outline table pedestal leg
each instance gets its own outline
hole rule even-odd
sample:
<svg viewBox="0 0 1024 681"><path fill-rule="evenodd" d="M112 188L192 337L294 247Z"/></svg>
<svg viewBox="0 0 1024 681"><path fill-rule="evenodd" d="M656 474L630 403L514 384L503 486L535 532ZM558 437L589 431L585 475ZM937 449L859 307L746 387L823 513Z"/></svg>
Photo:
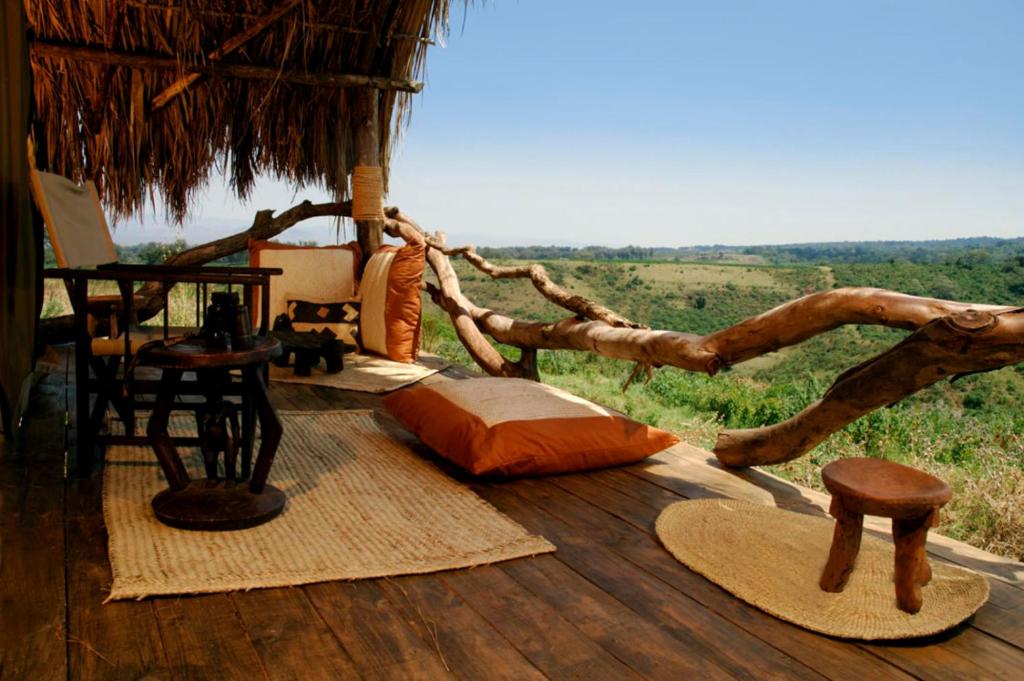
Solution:
<svg viewBox="0 0 1024 681"><path fill-rule="evenodd" d="M175 394L181 378L182 371L166 368L162 373L154 408L147 427L147 435L171 489L176 492L188 487L190 479L186 469L178 454L168 431L168 423Z"/></svg>
<svg viewBox="0 0 1024 681"><path fill-rule="evenodd" d="M261 435L261 441L248 489L255 493L261 493L263 489L283 432L281 423L270 402L269 397L258 367L254 366L243 367L243 379L246 390L252 397L259 419Z"/></svg>
<svg viewBox="0 0 1024 681"><path fill-rule="evenodd" d="M231 530L248 528L267 522L281 513L286 503L285 493L266 482L283 431L282 426L271 404L257 366L242 367L244 387L259 416L262 438L251 481L238 484L233 480L204 479L191 481L167 430L172 403L181 375L181 371L165 369L159 387L157 401L147 431L157 456L171 488L156 495L152 502L155 514L161 522L180 529L199 530Z"/></svg>

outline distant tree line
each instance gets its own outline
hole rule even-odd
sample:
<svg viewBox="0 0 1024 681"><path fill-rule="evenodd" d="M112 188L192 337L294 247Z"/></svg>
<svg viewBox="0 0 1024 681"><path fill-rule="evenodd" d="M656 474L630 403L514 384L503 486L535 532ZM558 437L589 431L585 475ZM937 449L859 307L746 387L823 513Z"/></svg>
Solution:
<svg viewBox="0 0 1024 681"><path fill-rule="evenodd" d="M635 246L628 246L620 248L613 248L597 246L578 247L558 246L526 246L520 247L511 246L507 247L482 247L477 251L486 258L497 258L547 260L646 260L658 258L657 252L665 249Z"/></svg>
<svg viewBox="0 0 1024 681"><path fill-rule="evenodd" d="M800 244L749 246L716 245L688 247L652 247L628 246L620 248L599 247L536 246L483 247L478 250L484 257L523 260L593 260L598 261L687 260L728 260L743 256L755 256L770 264L813 264L910 262L918 264L951 263L967 267L1024 258L1024 238L1004 239L988 237L973 237L949 240L909 241L831 242Z"/></svg>
<svg viewBox="0 0 1024 681"><path fill-rule="evenodd" d="M674 260L730 261L742 256L756 257L769 264L878 264L904 262L919 264L954 264L965 268L1014 260L1024 266L1024 238L1004 239L988 237L973 237L949 240L911 241L828 242L803 244L744 246L715 245L688 247L644 247L631 245L619 248L596 246L575 247L567 246L529 246L481 247L478 252L486 258L540 261L566 260L613 261ZM121 263L159 264L169 256L191 247L182 238L171 242L150 242L132 245L116 245L118 257ZM222 259L212 264L243 266L248 263L248 253L240 252ZM45 256L47 267L55 267L55 261L47 240ZM301 241L298 245L315 245L315 242Z"/></svg>

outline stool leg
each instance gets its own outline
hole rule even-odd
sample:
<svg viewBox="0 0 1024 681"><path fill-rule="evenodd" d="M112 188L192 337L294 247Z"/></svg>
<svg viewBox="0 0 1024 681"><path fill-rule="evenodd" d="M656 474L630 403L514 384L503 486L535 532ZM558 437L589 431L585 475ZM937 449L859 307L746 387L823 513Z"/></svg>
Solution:
<svg viewBox="0 0 1024 681"><path fill-rule="evenodd" d="M925 548L928 530L937 522L937 511L934 510L924 516L912 519L893 519L892 529L895 546L895 585L898 608L913 615L921 609L922 599L920 587L928 583L931 577L931 569L927 559Z"/></svg>
<svg viewBox="0 0 1024 681"><path fill-rule="evenodd" d="M852 571L860 548L863 522L863 514L852 512L845 508L839 498L834 496L830 508L830 513L836 521L829 557L819 582L820 588L827 592L842 592Z"/></svg>

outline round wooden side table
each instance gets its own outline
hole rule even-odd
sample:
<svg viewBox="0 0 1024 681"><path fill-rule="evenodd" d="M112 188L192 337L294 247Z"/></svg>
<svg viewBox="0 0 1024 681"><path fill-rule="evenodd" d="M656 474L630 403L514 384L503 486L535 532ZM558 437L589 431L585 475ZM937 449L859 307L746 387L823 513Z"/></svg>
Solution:
<svg viewBox="0 0 1024 681"><path fill-rule="evenodd" d="M251 349L233 350L209 349L202 338L189 339L175 344L144 347L139 354L139 363L162 369L155 405L147 426L147 436L170 486L151 500L156 517L162 522L176 528L194 530L230 530L243 529L264 523L280 514L285 504L285 493L266 482L282 433L282 425L270 402L262 374L265 364L280 355L282 350L279 342L271 337L257 337ZM209 438L216 429L224 449L226 478L217 478L217 461L206 460L207 478L192 480L167 429L177 389L185 371L195 371L201 382L212 381L214 376L226 377L231 369L240 369L243 383L243 411L255 406L261 433L260 447L249 480L237 481L234 477L233 447L237 452L237 443L224 433L228 428L223 411L234 409L233 405L219 400L206 406L209 412L221 411L220 422L211 424ZM243 477L248 471L248 462L243 461ZM203 442L203 452L206 459L207 445ZM233 427L237 441L237 421Z"/></svg>
<svg viewBox="0 0 1024 681"><path fill-rule="evenodd" d="M837 520L828 560L820 580L821 589L828 592L842 591L852 571L860 547L864 514L891 518L895 550L895 589L898 607L909 614L917 613L922 606L921 587L931 580L931 571L925 551L928 529L938 524L939 510L951 497L951 490L946 483L922 471L890 461L868 458L848 458L832 462L822 469L823 482L832 495L830 514Z"/></svg>

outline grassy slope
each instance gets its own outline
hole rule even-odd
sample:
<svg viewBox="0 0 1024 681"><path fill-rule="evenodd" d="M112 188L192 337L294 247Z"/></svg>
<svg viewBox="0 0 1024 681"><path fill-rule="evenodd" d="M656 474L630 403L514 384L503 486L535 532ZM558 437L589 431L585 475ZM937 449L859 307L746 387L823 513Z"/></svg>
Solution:
<svg viewBox="0 0 1024 681"><path fill-rule="evenodd" d="M806 485L820 488L819 466L841 456L879 456L907 463L938 474L953 486L955 495L944 516L942 531L994 552L1024 558L1024 418L1016 409L1024 389L1024 372L1016 367L933 387L894 407L871 414L834 435L806 457L770 470ZM1011 304L1024 290L1024 264L936 265L893 264L789 267L666 262L616 263L556 261L545 263L554 279L568 288L606 304L632 318L656 327L704 333L719 329L802 294L843 285L880 286L917 294ZM568 351L542 351L539 360L544 381L619 409L637 419L677 432L691 442L710 449L720 427L755 427L790 417L818 397L839 372L899 341L904 332L852 325L800 345L747 363L713 378L669 368L658 369L652 381L620 390L631 364ZM469 298L519 318L554 320L562 314L538 295L527 281L492 281L464 264L455 263ZM436 308L428 304L424 337L426 347L463 363L471 362Z"/></svg>

